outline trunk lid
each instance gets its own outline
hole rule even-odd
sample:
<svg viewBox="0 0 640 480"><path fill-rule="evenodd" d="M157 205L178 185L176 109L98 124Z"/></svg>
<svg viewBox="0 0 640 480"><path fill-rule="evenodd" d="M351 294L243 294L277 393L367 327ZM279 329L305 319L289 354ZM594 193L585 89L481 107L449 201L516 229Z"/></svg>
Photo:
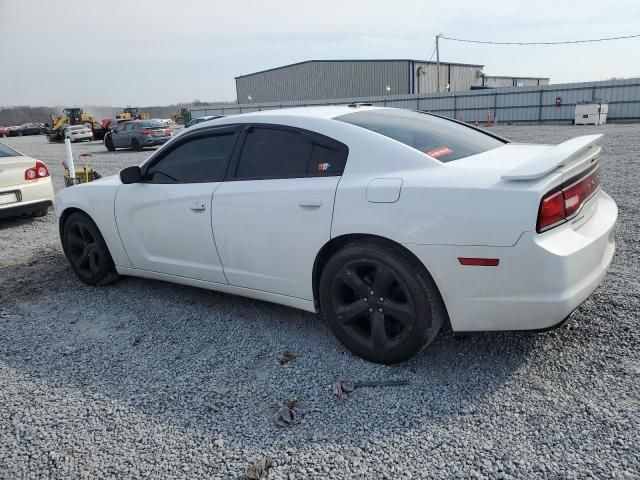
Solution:
<svg viewBox="0 0 640 480"><path fill-rule="evenodd" d="M571 215L565 215L565 222L575 229L579 228L587 222L595 212L597 202L590 201L595 198L598 190L597 161L602 148L595 144L603 135L589 135L575 138L554 146L550 145L508 144L501 147L445 164L447 168L460 169L459 174L461 183L479 185L497 194L504 192L507 203L527 218L527 228L532 230L536 228L542 200L547 196L576 184L594 183L587 190L593 193L565 199L569 204Z"/></svg>
<svg viewBox="0 0 640 480"><path fill-rule="evenodd" d="M603 135L599 134L578 137L554 146L511 143L473 156L447 163L446 166L452 168L460 168L462 172L474 171L487 177L492 184L502 184L508 188L528 188L533 185L542 190L559 185L588 169L599 156L601 149L596 143Z"/></svg>
<svg viewBox="0 0 640 480"><path fill-rule="evenodd" d="M25 170L31 167L35 167L36 161L32 158L21 156L17 156L15 157L0 157L0 188L24 184L25 182Z"/></svg>

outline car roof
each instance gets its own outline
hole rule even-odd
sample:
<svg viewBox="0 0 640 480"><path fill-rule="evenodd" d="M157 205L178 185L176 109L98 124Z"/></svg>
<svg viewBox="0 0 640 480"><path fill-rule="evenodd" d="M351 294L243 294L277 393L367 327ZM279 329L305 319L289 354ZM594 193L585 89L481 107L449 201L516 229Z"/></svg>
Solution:
<svg viewBox="0 0 640 480"><path fill-rule="evenodd" d="M308 117L328 119L332 119L339 116L360 111L365 111L385 109L386 107L350 104L354 106L345 105L323 106L318 106L298 107L268 110L256 112L252 112L245 114L231 115L224 118L242 118L243 115L260 116L285 116Z"/></svg>
<svg viewBox="0 0 640 480"><path fill-rule="evenodd" d="M120 125L125 124L136 124L153 122L157 123L161 123L161 120L159 119L148 119L144 120L133 120L122 122L120 122Z"/></svg>

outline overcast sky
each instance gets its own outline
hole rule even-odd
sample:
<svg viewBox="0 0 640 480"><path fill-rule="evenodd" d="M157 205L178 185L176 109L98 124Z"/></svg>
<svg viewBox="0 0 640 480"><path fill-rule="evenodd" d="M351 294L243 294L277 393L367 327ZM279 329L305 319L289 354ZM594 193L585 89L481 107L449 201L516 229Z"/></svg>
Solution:
<svg viewBox="0 0 640 480"><path fill-rule="evenodd" d="M469 0L423 1L415 0L246 0L242 1L194 0L111 0L104 2L73 0L0 0L0 105L163 105L196 99L205 101L236 100L234 77L260 70L309 59L428 58L437 32L453 37L502 41L561 41L640 33L640 0L580 1ZM441 61L484 64L487 75L548 76L554 83L640 76L640 38L595 44L526 47L473 45L441 40Z"/></svg>

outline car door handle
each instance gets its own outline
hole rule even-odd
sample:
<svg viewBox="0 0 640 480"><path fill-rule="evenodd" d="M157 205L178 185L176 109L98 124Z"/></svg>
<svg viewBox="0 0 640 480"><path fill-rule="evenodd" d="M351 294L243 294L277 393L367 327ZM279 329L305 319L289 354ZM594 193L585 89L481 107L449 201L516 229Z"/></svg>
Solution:
<svg viewBox="0 0 640 480"><path fill-rule="evenodd" d="M201 211L206 210L206 203L203 201L196 201L192 203L190 207L192 211Z"/></svg>
<svg viewBox="0 0 640 480"><path fill-rule="evenodd" d="M298 200L298 205L302 207L320 207L322 204L322 200L317 198L304 198Z"/></svg>

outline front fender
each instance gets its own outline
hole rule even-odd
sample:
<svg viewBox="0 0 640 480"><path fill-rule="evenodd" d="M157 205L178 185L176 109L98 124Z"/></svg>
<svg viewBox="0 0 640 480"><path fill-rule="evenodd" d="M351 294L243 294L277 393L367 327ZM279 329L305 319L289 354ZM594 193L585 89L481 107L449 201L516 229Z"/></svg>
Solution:
<svg viewBox="0 0 640 480"><path fill-rule="evenodd" d="M122 244L117 228L114 211L114 203L116 194L121 184L118 178L114 176L87 183L65 188L59 191L54 198L54 211L61 233L62 229L61 222L70 211L77 210L84 212L92 219L99 229L106 243L116 267L132 267L131 263Z"/></svg>

